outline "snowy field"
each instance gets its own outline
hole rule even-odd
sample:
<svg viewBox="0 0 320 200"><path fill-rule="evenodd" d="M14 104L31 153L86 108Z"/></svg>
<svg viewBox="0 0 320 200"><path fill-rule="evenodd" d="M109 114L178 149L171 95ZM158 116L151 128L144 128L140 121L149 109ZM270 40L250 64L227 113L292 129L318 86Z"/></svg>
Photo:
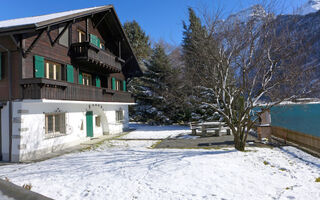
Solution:
<svg viewBox="0 0 320 200"><path fill-rule="evenodd" d="M14 183L21 185L28 183L32 183L32 190L52 198L61 200L66 199L88 199L92 200L109 199L210 199L293 199L311 200L320 199L320 183L315 182L316 177L320 177L320 160L292 147L278 148L271 149L267 148L248 148L249 152L239 152L232 148L216 150L153 149L149 147L158 140L113 140L106 143L94 150L66 155L38 163L0 166L0 178L8 177ZM134 126L138 129L123 137L132 139L161 138L173 137L181 133L186 134L189 128L173 127L175 126L154 127L139 125Z"/></svg>

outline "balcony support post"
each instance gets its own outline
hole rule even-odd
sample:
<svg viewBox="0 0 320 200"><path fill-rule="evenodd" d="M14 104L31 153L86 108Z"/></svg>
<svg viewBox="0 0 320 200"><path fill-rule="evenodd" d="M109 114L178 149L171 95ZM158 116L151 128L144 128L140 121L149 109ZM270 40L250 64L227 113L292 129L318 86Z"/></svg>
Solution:
<svg viewBox="0 0 320 200"><path fill-rule="evenodd" d="M87 16L86 21L86 42L90 42L89 39L89 19Z"/></svg>
<svg viewBox="0 0 320 200"><path fill-rule="evenodd" d="M119 53L118 57L121 58L121 41L119 39L118 45Z"/></svg>

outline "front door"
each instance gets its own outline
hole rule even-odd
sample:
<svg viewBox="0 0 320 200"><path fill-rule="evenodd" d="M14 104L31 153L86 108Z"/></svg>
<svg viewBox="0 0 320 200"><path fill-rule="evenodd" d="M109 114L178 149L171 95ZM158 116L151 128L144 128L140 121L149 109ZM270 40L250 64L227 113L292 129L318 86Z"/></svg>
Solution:
<svg viewBox="0 0 320 200"><path fill-rule="evenodd" d="M87 133L87 137L93 137L93 113L92 111L88 111L86 114L86 121Z"/></svg>

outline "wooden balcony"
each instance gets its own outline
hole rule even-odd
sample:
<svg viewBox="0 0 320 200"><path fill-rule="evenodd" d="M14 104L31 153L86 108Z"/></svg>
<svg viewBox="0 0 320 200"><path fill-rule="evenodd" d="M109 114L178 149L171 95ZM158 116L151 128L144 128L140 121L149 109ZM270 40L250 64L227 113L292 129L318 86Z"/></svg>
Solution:
<svg viewBox="0 0 320 200"><path fill-rule="evenodd" d="M109 53L104 50L98 48L92 44L88 42L84 42L80 43L73 43L70 48L70 55L72 59L74 62L82 64L83 66L96 67L104 68L107 71L112 73L116 73L121 72L123 60Z"/></svg>
<svg viewBox="0 0 320 200"><path fill-rule="evenodd" d="M134 103L134 99L130 92L117 91L105 88L98 88L94 86L86 86L78 84L70 83L42 78L34 78L30 79L24 79L19 83L22 87L22 99L46 99L65 100L84 101L109 102Z"/></svg>

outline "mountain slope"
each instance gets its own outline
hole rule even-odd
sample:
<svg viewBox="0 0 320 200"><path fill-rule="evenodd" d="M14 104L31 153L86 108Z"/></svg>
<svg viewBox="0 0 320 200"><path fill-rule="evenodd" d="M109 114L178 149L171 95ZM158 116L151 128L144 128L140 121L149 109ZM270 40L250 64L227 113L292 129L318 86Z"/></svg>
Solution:
<svg viewBox="0 0 320 200"><path fill-rule="evenodd" d="M319 10L320 10L320 0L308 0L308 2L307 2L298 9L298 14L303 15L305 15L316 12Z"/></svg>

